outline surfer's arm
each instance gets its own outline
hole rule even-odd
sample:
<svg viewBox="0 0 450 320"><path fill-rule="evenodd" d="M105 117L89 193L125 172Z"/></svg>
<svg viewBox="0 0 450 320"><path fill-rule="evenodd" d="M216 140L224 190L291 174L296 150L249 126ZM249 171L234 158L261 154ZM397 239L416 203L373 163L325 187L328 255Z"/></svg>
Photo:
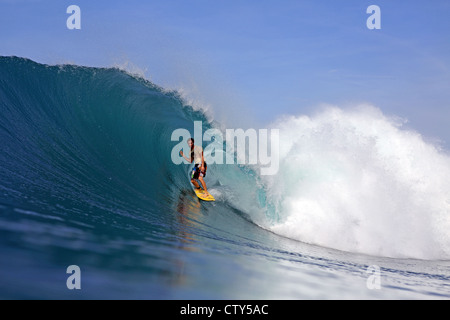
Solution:
<svg viewBox="0 0 450 320"><path fill-rule="evenodd" d="M188 159L185 155L184 157L183 151L180 151L180 155L190 163L192 163L193 159L194 158Z"/></svg>

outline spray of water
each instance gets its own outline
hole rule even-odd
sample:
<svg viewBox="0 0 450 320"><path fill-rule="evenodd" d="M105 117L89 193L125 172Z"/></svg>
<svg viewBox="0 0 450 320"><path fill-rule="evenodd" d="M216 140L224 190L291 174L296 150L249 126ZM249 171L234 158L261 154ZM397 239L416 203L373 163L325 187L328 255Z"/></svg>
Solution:
<svg viewBox="0 0 450 320"><path fill-rule="evenodd" d="M402 127L404 121L384 115L378 108L370 106L360 106L351 110L329 107L314 116L287 117L272 125L280 130L280 169L278 175L263 177L268 197L275 208L278 218L276 222L266 223L265 227L278 234L301 241L342 250L380 256L428 259L450 259L450 161L450 157L433 144L426 142L420 134Z"/></svg>

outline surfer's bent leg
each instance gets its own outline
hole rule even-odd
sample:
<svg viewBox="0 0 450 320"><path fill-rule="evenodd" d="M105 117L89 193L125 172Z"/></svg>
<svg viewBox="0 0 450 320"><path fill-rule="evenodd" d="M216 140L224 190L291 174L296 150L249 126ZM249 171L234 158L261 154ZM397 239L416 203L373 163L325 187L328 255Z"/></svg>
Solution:
<svg viewBox="0 0 450 320"><path fill-rule="evenodd" d="M205 193L209 192L207 190L207 189L206 185L202 176L199 176L199 180L201 183L203 187Z"/></svg>
<svg viewBox="0 0 450 320"><path fill-rule="evenodd" d="M198 179L199 173L198 165L195 165L192 172L191 177L191 182L195 187L196 189L200 189L200 187L196 179Z"/></svg>
<svg viewBox="0 0 450 320"><path fill-rule="evenodd" d="M196 187L194 188L200 189L200 187L198 183L195 179L191 179L191 183Z"/></svg>
<svg viewBox="0 0 450 320"><path fill-rule="evenodd" d="M201 171L199 170L198 178L202 185L205 193L208 193L207 189L206 184L203 178L204 177L206 176L207 165L205 161L204 166L205 166L204 171Z"/></svg>

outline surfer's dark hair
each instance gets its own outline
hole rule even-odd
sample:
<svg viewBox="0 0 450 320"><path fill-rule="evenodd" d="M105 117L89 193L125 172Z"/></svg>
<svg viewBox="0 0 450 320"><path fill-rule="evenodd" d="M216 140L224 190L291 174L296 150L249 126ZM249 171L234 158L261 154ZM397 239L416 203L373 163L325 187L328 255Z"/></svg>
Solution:
<svg viewBox="0 0 450 320"><path fill-rule="evenodd" d="M188 141L192 141L192 143L194 143L194 139L192 138L190 138L186 141L190 142Z"/></svg>

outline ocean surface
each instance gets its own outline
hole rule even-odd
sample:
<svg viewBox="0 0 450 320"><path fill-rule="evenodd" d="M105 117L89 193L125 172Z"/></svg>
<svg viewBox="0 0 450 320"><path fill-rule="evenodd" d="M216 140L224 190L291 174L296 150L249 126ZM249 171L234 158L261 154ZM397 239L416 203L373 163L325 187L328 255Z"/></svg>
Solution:
<svg viewBox="0 0 450 320"><path fill-rule="evenodd" d="M402 120L387 116L373 106L359 106L349 110L327 107L313 115L286 116L270 125L280 131L280 168L276 175L262 176L255 166L235 164L209 164L206 180L209 190L217 198L215 202L200 202L192 190L188 176L192 164L173 164L170 152L178 142L170 140L173 131L182 127L194 133L194 121L202 121L204 128L220 128L221 124L193 106L188 105L177 92L164 89L140 77L115 68L96 68L71 65L43 65L24 58L0 56L0 299L446 299L450 298L450 161L448 152L426 140L418 133L404 128ZM69 289L68 266L79 266L77 282L81 289Z"/></svg>

